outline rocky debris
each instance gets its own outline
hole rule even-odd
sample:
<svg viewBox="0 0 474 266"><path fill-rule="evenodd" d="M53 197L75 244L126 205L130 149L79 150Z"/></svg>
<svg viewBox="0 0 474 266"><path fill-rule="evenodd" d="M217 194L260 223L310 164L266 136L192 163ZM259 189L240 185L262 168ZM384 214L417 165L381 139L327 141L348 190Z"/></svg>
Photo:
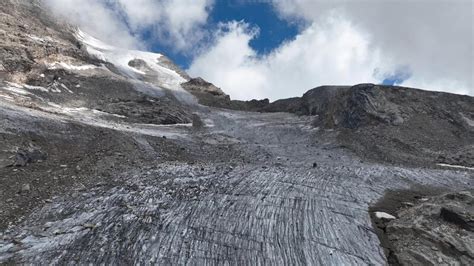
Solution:
<svg viewBox="0 0 474 266"><path fill-rule="evenodd" d="M376 211L372 219L379 230L379 236L384 247L390 264L413 265L427 264L436 265L442 263L448 265L472 265L474 261L474 190L445 193L439 196L432 196L420 197L409 204L401 204L396 211L398 218L392 217L388 220L383 216L378 216ZM386 207L388 202L379 204L374 209Z"/></svg>
<svg viewBox="0 0 474 266"><path fill-rule="evenodd" d="M29 147L23 150L23 148L19 149L18 150L15 156L15 160L10 166L16 167L20 167L25 166L31 163L47 160L47 154L43 152L39 149L32 146Z"/></svg>
<svg viewBox="0 0 474 266"><path fill-rule="evenodd" d="M468 191L464 192L446 194L445 197L454 203L443 205L440 211L440 217L447 222L454 224L465 230L469 231L474 232L474 202L473 191ZM469 206L464 206L465 203Z"/></svg>
<svg viewBox="0 0 474 266"><path fill-rule="evenodd" d="M31 187L30 184L23 184L21 187L21 188L20 192L23 193L27 193L31 191Z"/></svg>
<svg viewBox="0 0 474 266"><path fill-rule="evenodd" d="M156 98L145 96L142 97L118 98L107 99L97 104L94 109L115 115L122 120L135 123L152 124L174 124L187 123L191 122L191 114L181 106L177 105L172 101L165 98Z"/></svg>
<svg viewBox="0 0 474 266"><path fill-rule="evenodd" d="M457 151L450 153L443 152L442 154L438 155L437 160L436 158L436 163L441 164L455 165L459 166L470 167L474 167L474 150L473 145L467 145L463 147L460 147Z"/></svg>
<svg viewBox="0 0 474 266"><path fill-rule="evenodd" d="M133 59L128 62L128 65L135 68L140 70L144 70L148 68L148 66L144 60L140 59Z"/></svg>
<svg viewBox="0 0 474 266"><path fill-rule="evenodd" d="M192 124L193 128L199 129L204 127L205 125L198 114L194 113L193 112L192 119Z"/></svg>

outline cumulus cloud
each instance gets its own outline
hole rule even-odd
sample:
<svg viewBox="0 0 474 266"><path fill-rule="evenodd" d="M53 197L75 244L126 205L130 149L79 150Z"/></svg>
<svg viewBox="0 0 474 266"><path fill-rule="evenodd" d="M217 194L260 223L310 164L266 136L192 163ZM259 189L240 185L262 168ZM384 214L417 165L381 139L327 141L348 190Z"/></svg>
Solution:
<svg viewBox="0 0 474 266"><path fill-rule="evenodd" d="M371 36L371 45L381 50L385 58L391 58L393 65L388 72L395 72L399 65L407 66L411 70L410 77L401 85L409 85L427 89L447 91L474 95L474 71L473 67L474 55L473 2L469 0L401 0L395 1L389 0L371 1L349 0L327 1L297 0L286 1L274 1L277 10L282 16L288 19L303 19L310 23L318 21L320 17L329 12L337 12Z"/></svg>
<svg viewBox="0 0 474 266"><path fill-rule="evenodd" d="M145 30L150 31L153 37L175 49L184 52L199 43L205 36L207 31L203 29L203 25L207 22L208 16L214 0L163 0L159 1L155 0L117 0L114 7L121 12L133 32Z"/></svg>
<svg viewBox="0 0 474 266"><path fill-rule="evenodd" d="M192 76L202 76L218 85L222 87L235 98L239 99L251 97L259 98L265 95L264 91L262 90L265 86L266 81L265 69L258 65L257 53L249 46L249 41L258 35L258 30L250 28L247 23L233 21L225 24L221 24L215 36L216 41L210 49L196 58L188 71Z"/></svg>
<svg viewBox="0 0 474 266"><path fill-rule="evenodd" d="M293 40L285 43L269 54L263 57L258 57L256 52L249 46L249 41L257 36L250 26L242 22L230 22L226 31L221 31L217 34L216 43L206 52L196 58L188 71L191 75L203 77L214 82L236 99L246 99L267 97L273 100L300 95L309 89L319 84L352 84L364 82L376 82L374 75L374 69L383 66L378 50L370 46L368 38L351 23L333 14L318 23L314 23L303 31Z"/></svg>
<svg viewBox="0 0 474 266"><path fill-rule="evenodd" d="M143 44L129 31L127 25L117 17L117 13L113 10L105 5L105 1L89 0L83 0L79 1L73 0L45 0L47 7L51 9L55 14L63 17L72 24L80 26L83 30L100 38L103 40L121 47L128 48L143 48Z"/></svg>
<svg viewBox="0 0 474 266"><path fill-rule="evenodd" d="M65 17L74 24L78 25L88 32L106 41L123 47L146 48L147 44L140 39L140 33L147 32L157 41L181 52L185 52L193 47L206 36L206 31L202 28L206 21L214 0L97 0L44 0L54 13Z"/></svg>
<svg viewBox="0 0 474 266"><path fill-rule="evenodd" d="M348 0L330 1L296 0L273 1L276 11L285 19L301 22L303 30L292 40L283 44L267 56L259 57L249 45L249 40L258 37L248 31L249 25L232 22L228 31L220 31L216 36L216 40L209 50L197 56L189 69L191 75L201 76L219 85L234 98L245 99L267 97L273 99L300 95L309 89L319 85L334 84L352 84L364 82L380 83L384 80L391 80L405 86L411 86L427 89L474 95L473 76L473 39L472 2L460 0L446 1L439 0L427 1L400 0L396 1L352 1Z"/></svg>

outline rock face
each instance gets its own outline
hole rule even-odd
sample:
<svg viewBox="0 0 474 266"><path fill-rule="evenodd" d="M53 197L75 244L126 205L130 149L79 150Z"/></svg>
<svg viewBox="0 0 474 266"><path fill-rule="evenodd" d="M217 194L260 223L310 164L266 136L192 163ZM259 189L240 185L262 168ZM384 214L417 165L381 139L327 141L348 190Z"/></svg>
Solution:
<svg viewBox="0 0 474 266"><path fill-rule="evenodd" d="M52 113L60 113L92 111L99 114L112 116L119 120L126 120L137 123L166 124L187 123L191 122L191 113L188 108L176 99L187 93L178 84L189 78L173 64L163 55L130 50L129 59L119 55L124 52L119 48L104 44L59 19L51 17L38 1L20 1L6 0L0 6L1 17L0 22L0 61L1 65L0 80L2 97L10 102ZM129 63L123 65L117 64L116 60L121 60ZM171 79L172 83L167 82Z"/></svg>
<svg viewBox="0 0 474 266"><path fill-rule="evenodd" d="M200 103L204 105L211 106L222 104L230 101L230 97L226 94L219 88L203 79L198 77L199 78L193 78L186 82L181 84L185 89L189 91L198 98Z"/></svg>
<svg viewBox="0 0 474 266"><path fill-rule="evenodd" d="M474 190L448 193L438 196L422 197L413 202L407 201L403 202L404 206L397 211L398 218L384 222L376 221L381 229L381 237L386 239L386 250L391 263L405 265L437 265L441 264L452 265L474 265Z"/></svg>
<svg viewBox="0 0 474 266"><path fill-rule="evenodd" d="M269 99L244 101L236 100L231 100L229 95L225 94L222 90L211 83L206 81L201 78L193 78L186 82L181 84L184 88L197 97L199 103L208 106L229 109L233 110L250 111L262 111L265 107L269 105Z"/></svg>
<svg viewBox="0 0 474 266"><path fill-rule="evenodd" d="M327 127L339 127L355 129L365 126L382 124L394 126L399 126L418 116L424 116L430 120L445 120L469 130L469 126L465 117L472 119L474 99L471 97L444 93L425 91L402 87L367 84L361 84L351 87L344 87L328 86L316 88L305 93L302 98L303 107L298 113L309 115L319 115L322 123Z"/></svg>
<svg viewBox="0 0 474 266"><path fill-rule="evenodd" d="M424 92L406 88L376 86L365 84L352 87L322 87L311 90L302 97L282 100L271 103L267 100L233 101L219 89L202 79L191 79L163 55L114 47L52 17L36 1L8 0L0 3L0 147L0 264L91 264L228 265L383 265L387 259L370 219L369 208L389 190L405 189L422 184L453 192L474 189L472 170L468 167L473 125L472 98L448 94ZM461 212L459 205L445 205L435 214L438 219L467 230L473 227L468 213ZM376 209L384 220L396 222L404 217L396 209ZM453 161L457 168L435 165L438 154L446 165ZM395 155L400 165L388 164L384 158ZM414 165L401 160L407 158L418 163ZM364 159L379 156L376 162ZM450 242L463 241L463 236Z"/></svg>
<svg viewBox="0 0 474 266"><path fill-rule="evenodd" d="M348 92L347 100L333 111L322 116L319 122L334 128L342 128L339 138L342 143L361 155L365 154L369 159L387 161L392 163L433 164L443 163L470 167L474 165L474 128L468 122L474 114L474 98L465 96L396 87L366 86L357 86Z"/></svg>

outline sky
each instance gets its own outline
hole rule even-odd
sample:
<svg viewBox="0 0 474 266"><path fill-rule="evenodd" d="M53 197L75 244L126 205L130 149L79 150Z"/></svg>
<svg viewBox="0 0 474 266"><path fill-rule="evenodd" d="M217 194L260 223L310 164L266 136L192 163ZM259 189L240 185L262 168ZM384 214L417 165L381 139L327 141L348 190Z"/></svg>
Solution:
<svg viewBox="0 0 474 266"><path fill-rule="evenodd" d="M221 88L234 99L246 100L256 98L276 99L299 96L309 89L322 85L351 85L361 83L391 84L461 94L474 95L474 1L470 0L80 0L44 0L54 13L67 19L95 37L120 47L151 51L164 54L194 77L201 77Z"/></svg>

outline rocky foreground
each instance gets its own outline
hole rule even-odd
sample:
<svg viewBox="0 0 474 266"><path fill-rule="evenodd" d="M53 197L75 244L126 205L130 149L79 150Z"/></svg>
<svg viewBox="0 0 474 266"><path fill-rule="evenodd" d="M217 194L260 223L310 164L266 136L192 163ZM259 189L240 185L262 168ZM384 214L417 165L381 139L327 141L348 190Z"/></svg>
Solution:
<svg viewBox="0 0 474 266"><path fill-rule="evenodd" d="M416 265L440 265L468 265L472 264L474 239L473 231L474 227L474 203L473 190L455 192L451 192L438 188L419 187L408 190L389 190L382 199L370 208L375 228L385 250L389 264Z"/></svg>
<svg viewBox="0 0 474 266"><path fill-rule="evenodd" d="M453 264L474 265L473 201L474 177L474 98L467 96L369 84L314 88L301 97L271 103L266 100L234 101L220 89L202 79L191 79L163 55L122 49L106 44L50 15L39 1L9 1L0 2L0 184L0 263L25 264L133 264L289 264L314 265Z"/></svg>

